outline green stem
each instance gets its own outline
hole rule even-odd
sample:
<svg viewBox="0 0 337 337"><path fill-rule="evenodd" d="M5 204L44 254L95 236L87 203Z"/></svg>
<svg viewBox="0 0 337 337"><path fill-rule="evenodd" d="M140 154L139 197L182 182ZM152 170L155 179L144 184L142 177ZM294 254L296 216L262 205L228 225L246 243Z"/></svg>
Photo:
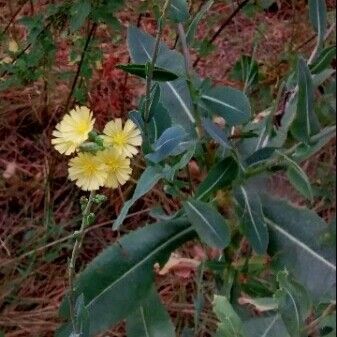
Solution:
<svg viewBox="0 0 337 337"><path fill-rule="evenodd" d="M161 16L158 21L158 28L156 36L156 40L151 62L150 62L146 77L146 89L145 106L143 120L144 118L144 130L146 136L147 134L147 125L149 121L150 108L151 102L151 89L152 85L154 68L158 57L161 37L163 32L167 11L170 4L170 0L166 0Z"/></svg>
<svg viewBox="0 0 337 337"><path fill-rule="evenodd" d="M76 262L81 249L86 229L89 225L88 217L90 213L93 202L94 197L96 192L91 192L87 203L85 208L82 213L82 220L80 230L74 233L76 240L72 252L68 267L68 271L69 285L70 290L69 295L69 306L70 316L73 328L74 333L76 334L80 333L77 330L75 307L76 303L74 280L76 275Z"/></svg>

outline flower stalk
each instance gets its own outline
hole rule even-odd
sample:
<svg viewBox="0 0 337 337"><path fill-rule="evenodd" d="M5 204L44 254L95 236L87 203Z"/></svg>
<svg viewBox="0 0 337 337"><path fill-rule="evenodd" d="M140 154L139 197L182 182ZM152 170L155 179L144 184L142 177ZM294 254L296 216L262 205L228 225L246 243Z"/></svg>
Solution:
<svg viewBox="0 0 337 337"><path fill-rule="evenodd" d="M82 212L82 220L80 229L74 233L75 238L76 238L69 263L68 267L69 289L70 287L69 298L69 309L71 321L72 323L73 331L75 335L79 334L78 328L76 322L76 315L75 310L76 302L75 287L74 283L76 274L76 262L80 252L82 246L86 228L90 225L91 221L91 208L94 201L95 192L91 191L89 198L86 202Z"/></svg>

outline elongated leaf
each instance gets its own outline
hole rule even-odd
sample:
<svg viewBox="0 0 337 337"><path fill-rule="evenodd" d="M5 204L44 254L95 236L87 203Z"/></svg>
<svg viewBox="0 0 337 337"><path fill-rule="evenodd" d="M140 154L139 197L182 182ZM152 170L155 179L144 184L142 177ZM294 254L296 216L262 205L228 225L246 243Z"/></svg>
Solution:
<svg viewBox="0 0 337 337"><path fill-rule="evenodd" d="M194 232L185 220L177 220L148 226L125 236L118 242L105 250L89 264L79 276L75 283L76 294L84 294L85 306L89 312L90 322L90 332L91 336L108 329L131 314L143 301L150 291L154 281L153 267L156 262L162 265L166 262L172 251L188 240L194 237ZM70 324L63 327L56 336L62 337L69 336ZM62 303L61 312L65 317L69 317L67 300Z"/></svg>
<svg viewBox="0 0 337 337"><path fill-rule="evenodd" d="M275 147L266 147L261 149L260 149L255 152L246 159L245 161L248 166L259 164L267 160L272 157L273 154L275 153L276 149Z"/></svg>
<svg viewBox="0 0 337 337"><path fill-rule="evenodd" d="M310 312L311 308L311 304L307 293L304 288L293 280L290 279L287 271L278 273L277 279L279 283L280 289L276 292L275 296L278 301L279 305L279 310L284 323L290 336L295 337L303 337L303 328Z"/></svg>
<svg viewBox="0 0 337 337"><path fill-rule="evenodd" d="M128 317L127 322L127 337L176 337L173 324L168 314L159 297L155 287L153 288L145 299L133 313Z"/></svg>
<svg viewBox="0 0 337 337"><path fill-rule="evenodd" d="M319 132L319 123L316 115L314 109L314 91L312 79L310 71L304 59L300 58L298 65L298 84L299 88L298 97L297 114L292 126L291 131L295 138L309 145L311 136Z"/></svg>
<svg viewBox="0 0 337 337"><path fill-rule="evenodd" d="M323 71L329 67L334 58L336 58L336 46L332 46L324 49L316 61L310 68L310 69L313 74L317 74Z"/></svg>
<svg viewBox="0 0 337 337"><path fill-rule="evenodd" d="M251 57L246 55L242 55L241 57L236 63L232 71L232 77L236 80L240 81L245 84L244 85L245 91L246 91L254 85L258 84L259 76L259 67L256 61Z"/></svg>
<svg viewBox="0 0 337 337"><path fill-rule="evenodd" d="M71 8L70 11L71 16L69 24L70 32L72 33L76 31L80 28L82 27L85 22L91 11L91 1L89 0L79 0L75 2L74 3Z"/></svg>
<svg viewBox="0 0 337 337"><path fill-rule="evenodd" d="M170 6L168 15L171 20L177 23L185 22L189 17L189 9L187 0L171 0L170 2Z"/></svg>
<svg viewBox="0 0 337 337"><path fill-rule="evenodd" d="M179 79L172 82L166 82L160 84L162 94L161 99L163 104L168 110L173 121L188 130L194 130L194 126L195 120L193 114L191 99L187 85L185 80ZM134 63L145 64L152 60L152 57L155 45L155 38L135 27L128 27L128 46L131 57ZM177 74L185 74L185 65L183 55L175 51L170 50L164 43L160 43L159 53L156 66L170 71Z"/></svg>
<svg viewBox="0 0 337 337"><path fill-rule="evenodd" d="M231 185L233 181L237 178L239 171L239 167L237 162L232 157L228 157L223 160L215 165L215 166L211 168L208 175L204 181L198 187L196 192L196 196L198 200L204 200L208 198L211 194L220 189Z"/></svg>
<svg viewBox="0 0 337 337"><path fill-rule="evenodd" d="M215 296L213 304L213 309L217 316L220 322L218 328L217 333L215 337L245 337L243 323L240 318L234 310L232 306L226 297L219 296Z"/></svg>
<svg viewBox="0 0 337 337"><path fill-rule="evenodd" d="M310 20L317 34L318 34L319 44L320 45L323 43L325 34L326 33L327 23L327 12L326 1L324 0L309 0L309 12Z"/></svg>
<svg viewBox="0 0 337 337"><path fill-rule="evenodd" d="M236 191L235 196L239 206L238 209L238 215L240 219L243 232L250 242L252 246L256 253L261 254L266 254L269 242L269 235L267 226L265 222L260 199L257 193L249 191L244 187L242 186Z"/></svg>
<svg viewBox="0 0 337 337"><path fill-rule="evenodd" d="M220 214L213 208L206 203L196 200L191 200L184 202L184 209L190 222L192 226L196 231L199 235L200 239L210 246L219 248L223 249L229 245L231 236L229 227L227 223L221 214Z"/></svg>
<svg viewBox="0 0 337 337"><path fill-rule="evenodd" d="M152 189L159 181L163 177L161 169L157 167L153 166L149 166L143 173L139 179L134 193L132 198L126 202L121 210L119 215L115 222L114 221L113 229L116 230L121 226L129 210L135 202Z"/></svg>
<svg viewBox="0 0 337 337"><path fill-rule="evenodd" d="M279 314L271 317L262 318L258 318L252 319L244 323L244 329L246 333L247 337L290 337L282 319Z"/></svg>
<svg viewBox="0 0 337 337"><path fill-rule="evenodd" d="M288 165L287 176L289 180L292 184L298 191L300 193L306 198L307 198L312 201L313 199L313 193L311 185L308 177L306 174L298 164L293 160L289 157L282 153L283 152L278 151L278 152L284 159Z"/></svg>
<svg viewBox="0 0 337 337"><path fill-rule="evenodd" d="M308 146L304 144L301 144L296 150L293 156L293 157L297 162L301 162L309 158L319 151L322 148L330 141L335 137L336 131L336 126L331 126L333 127L328 127L324 129L318 134L313 137L312 138L312 145Z"/></svg>
<svg viewBox="0 0 337 337"><path fill-rule="evenodd" d="M204 16L209 10L214 3L214 0L209 0L201 9L196 15L189 26L186 33L186 38L188 45L192 45L194 41L198 25Z"/></svg>
<svg viewBox="0 0 337 337"><path fill-rule="evenodd" d="M269 195L262 195L261 198L263 210L270 232L271 241L270 244L270 254L277 253L279 264L279 269L284 270L285 265L295 278L309 289L316 299L323 297L335 297L336 273L336 256L335 249L330 249L322 244L320 239L327 229L327 224L316 213L305 208L299 208L294 206L283 200L273 198Z"/></svg>
<svg viewBox="0 0 337 337"><path fill-rule="evenodd" d="M204 118L202 121L202 124L204 128L210 137L211 137L217 142L225 149L227 149L231 147L229 143L226 135L224 131L218 126L209 119Z"/></svg>
<svg viewBox="0 0 337 337"><path fill-rule="evenodd" d="M161 136L156 142L153 147L154 152L147 155L146 157L154 163L158 163L166 158L171 155L181 142L185 139L187 135L185 131L182 127L178 126L174 126L164 131L165 132Z"/></svg>
<svg viewBox="0 0 337 337"><path fill-rule="evenodd" d="M122 70L128 73L139 76L140 77L145 79L147 75L146 72L146 65L144 64L133 64L125 65L121 64L116 66L117 68ZM153 74L153 80L156 81L161 81L165 82L168 81L172 81L178 79L178 75L167 70L163 69L159 67L154 67Z"/></svg>
<svg viewBox="0 0 337 337"><path fill-rule="evenodd" d="M251 116L251 109L249 101L246 95L242 92L238 90L228 87L220 87L220 86L212 89L202 95L202 99L206 105L206 106L212 113L217 114L221 116L225 119L229 126L233 126L242 124L246 123L250 120Z"/></svg>

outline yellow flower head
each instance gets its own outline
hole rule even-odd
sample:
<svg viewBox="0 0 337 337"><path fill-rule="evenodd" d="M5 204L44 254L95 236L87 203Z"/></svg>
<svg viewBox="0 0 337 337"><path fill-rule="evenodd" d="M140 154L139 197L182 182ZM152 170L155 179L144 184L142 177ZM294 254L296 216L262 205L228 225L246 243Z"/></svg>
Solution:
<svg viewBox="0 0 337 337"><path fill-rule="evenodd" d="M105 187L116 189L120 185L124 185L130 178L132 171L130 164L130 159L125 157L121 152L114 148L110 148L108 149L97 153L97 155L100 159L106 166L107 177L104 184Z"/></svg>
<svg viewBox="0 0 337 337"><path fill-rule="evenodd" d="M86 107L76 107L75 109L71 110L69 114L65 115L63 119L56 127L56 129L53 133L54 139L52 139L52 143L55 147L56 150L62 154L69 155L75 152L82 143L88 139L88 135L93 129L94 124L95 120L91 111Z"/></svg>
<svg viewBox="0 0 337 337"><path fill-rule="evenodd" d="M103 138L105 146L112 146L118 150L122 154L126 157L132 157L138 153L137 145L139 147L142 143L142 139L140 130L137 127L131 120L127 120L123 129L122 120L119 118L106 124L103 132L105 136Z"/></svg>
<svg viewBox="0 0 337 337"><path fill-rule="evenodd" d="M93 154L87 153L81 153L76 157L72 158L69 163L69 167L68 171L70 180L75 181L77 186L86 191L93 191L98 189L103 186L107 178L107 166L101 161L100 157Z"/></svg>

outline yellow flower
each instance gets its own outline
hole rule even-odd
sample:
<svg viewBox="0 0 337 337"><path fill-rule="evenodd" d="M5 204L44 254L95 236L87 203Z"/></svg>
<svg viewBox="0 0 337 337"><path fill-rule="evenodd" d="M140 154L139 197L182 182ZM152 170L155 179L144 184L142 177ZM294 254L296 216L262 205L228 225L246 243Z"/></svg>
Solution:
<svg viewBox="0 0 337 337"><path fill-rule="evenodd" d="M138 153L137 146L141 146L142 142L141 132L131 120L127 120L123 129L122 120L119 118L106 124L103 133L106 135L103 138L105 146L111 146L111 145L115 148L126 157L132 157Z"/></svg>
<svg viewBox="0 0 337 337"><path fill-rule="evenodd" d="M100 159L106 166L107 177L104 184L105 187L116 189L120 185L124 185L130 178L132 171L130 164L130 159L125 157L123 154L113 147L106 150L97 153L97 155Z"/></svg>
<svg viewBox="0 0 337 337"><path fill-rule="evenodd" d="M72 158L69 163L69 167L68 171L70 180L75 181L77 186L86 191L92 191L97 190L104 185L107 178L107 166L103 163L99 157L93 154L87 153L81 153L76 157Z"/></svg>
<svg viewBox="0 0 337 337"><path fill-rule="evenodd" d="M92 112L86 107L76 107L75 109L71 110L69 114L65 115L63 119L56 127L56 129L53 133L54 139L52 139L52 143L55 147L56 150L62 154L69 155L75 152L82 143L88 139L88 135L93 129L95 121L93 118Z"/></svg>

